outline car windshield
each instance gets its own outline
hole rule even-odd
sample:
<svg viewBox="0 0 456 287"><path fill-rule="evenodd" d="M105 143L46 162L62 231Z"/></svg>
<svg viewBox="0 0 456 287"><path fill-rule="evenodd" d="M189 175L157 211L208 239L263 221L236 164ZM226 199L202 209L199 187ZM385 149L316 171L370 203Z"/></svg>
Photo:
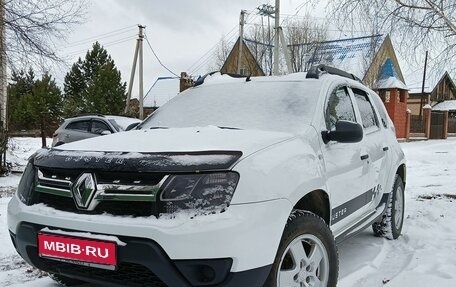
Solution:
<svg viewBox="0 0 456 287"><path fill-rule="evenodd" d="M114 119L108 119L109 121L113 126L116 130L118 132L123 130L122 127L120 127Z"/></svg>
<svg viewBox="0 0 456 287"><path fill-rule="evenodd" d="M250 129L295 132L302 131L303 125L311 123L319 93L320 87L311 82L253 82L229 83L210 85L204 85L190 89L180 94L158 109L139 126L140 129L155 128L172 128L214 126L222 128Z"/></svg>
<svg viewBox="0 0 456 287"><path fill-rule="evenodd" d="M115 128L118 131L125 131L129 125L133 124L134 123L138 123L141 121L135 118L128 118L130 117L117 116L109 115L105 117L109 120L109 121Z"/></svg>

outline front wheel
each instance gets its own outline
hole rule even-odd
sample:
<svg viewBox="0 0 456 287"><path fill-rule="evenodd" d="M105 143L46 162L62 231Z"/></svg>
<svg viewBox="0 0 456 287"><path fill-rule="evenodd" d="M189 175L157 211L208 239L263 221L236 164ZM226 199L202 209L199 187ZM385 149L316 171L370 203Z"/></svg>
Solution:
<svg viewBox="0 0 456 287"><path fill-rule="evenodd" d="M334 238L327 224L323 219L312 213L298 210L294 210L291 214L282 236L278 251L269 276L264 286L271 287L335 287L337 283L338 271L338 260L337 249Z"/></svg>

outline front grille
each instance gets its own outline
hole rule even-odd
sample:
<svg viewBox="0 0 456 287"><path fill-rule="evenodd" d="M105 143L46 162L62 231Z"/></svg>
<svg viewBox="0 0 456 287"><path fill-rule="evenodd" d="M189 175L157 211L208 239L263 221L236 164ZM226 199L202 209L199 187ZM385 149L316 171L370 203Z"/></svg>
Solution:
<svg viewBox="0 0 456 287"><path fill-rule="evenodd" d="M42 203L55 209L69 212L85 214L101 214L105 213L113 215L126 216L158 216L160 212L157 195L159 186L166 178L166 174L156 173L130 173L108 172L93 172L57 169L39 168L37 179L37 184L35 188L36 194L34 203ZM78 183L80 176L85 173L89 173L89 177L93 177L96 186L93 190L92 197L88 202L90 203L88 207L77 207L78 200L74 198L72 190L78 187ZM80 189L85 193L86 187Z"/></svg>
<svg viewBox="0 0 456 287"><path fill-rule="evenodd" d="M167 287L167 285L151 271L142 265L130 263L120 263L117 270L108 270L67 263L53 260L45 259L41 259L45 266L46 270L70 274L83 276L88 278L92 278L119 284L125 286L130 286L134 287L138 286L151 287Z"/></svg>
<svg viewBox="0 0 456 287"><path fill-rule="evenodd" d="M37 198L37 203L43 203L50 207L63 211L72 212L78 212L78 210L74 202L73 198L69 197L64 197L56 195L45 193L38 193Z"/></svg>

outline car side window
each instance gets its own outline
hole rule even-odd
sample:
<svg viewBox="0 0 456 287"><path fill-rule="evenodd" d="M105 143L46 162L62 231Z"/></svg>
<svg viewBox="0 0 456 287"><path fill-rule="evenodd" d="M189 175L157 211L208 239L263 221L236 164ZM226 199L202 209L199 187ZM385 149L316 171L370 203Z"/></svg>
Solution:
<svg viewBox="0 0 456 287"><path fill-rule="evenodd" d="M380 117L380 119L384 128L388 128L388 118L386 110L384 105L380 98L377 94L371 94L371 97L372 101L378 112Z"/></svg>
<svg viewBox="0 0 456 287"><path fill-rule="evenodd" d="M79 131L88 132L89 130L90 121L76 121L69 123L66 129L71 130Z"/></svg>
<svg viewBox="0 0 456 287"><path fill-rule="evenodd" d="M376 115L372 105L366 92L363 91L359 89L353 88L352 90L354 94L360 113L364 129L368 129L372 127L379 127L379 123Z"/></svg>
<svg viewBox="0 0 456 287"><path fill-rule="evenodd" d="M92 121L91 132L92 133L96 134L100 134L104 132L104 131L108 131L111 132L111 129L104 123L100 121Z"/></svg>
<svg viewBox="0 0 456 287"><path fill-rule="evenodd" d="M342 120L356 122L356 119L352 101L346 87L340 87L333 91L329 97L327 102L325 116L326 126L327 130L333 130L338 120Z"/></svg>

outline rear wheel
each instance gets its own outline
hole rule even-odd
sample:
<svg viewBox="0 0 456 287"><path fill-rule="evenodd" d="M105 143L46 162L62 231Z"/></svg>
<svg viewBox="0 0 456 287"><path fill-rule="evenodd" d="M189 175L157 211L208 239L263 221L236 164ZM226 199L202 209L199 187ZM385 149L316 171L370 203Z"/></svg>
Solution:
<svg viewBox="0 0 456 287"><path fill-rule="evenodd" d="M337 250L333 236L328 226L324 220L313 213L298 210L294 210L285 228L278 251L269 276L264 286L271 287L335 287L337 282L338 272L338 259Z"/></svg>
<svg viewBox="0 0 456 287"><path fill-rule="evenodd" d="M391 240L396 239L399 237L402 231L404 216L405 199L404 194L404 185L402 180L400 176L396 175L394 184L388 200L388 205L385 213L380 220L372 225L373 231L375 235L380 237L384 237Z"/></svg>

